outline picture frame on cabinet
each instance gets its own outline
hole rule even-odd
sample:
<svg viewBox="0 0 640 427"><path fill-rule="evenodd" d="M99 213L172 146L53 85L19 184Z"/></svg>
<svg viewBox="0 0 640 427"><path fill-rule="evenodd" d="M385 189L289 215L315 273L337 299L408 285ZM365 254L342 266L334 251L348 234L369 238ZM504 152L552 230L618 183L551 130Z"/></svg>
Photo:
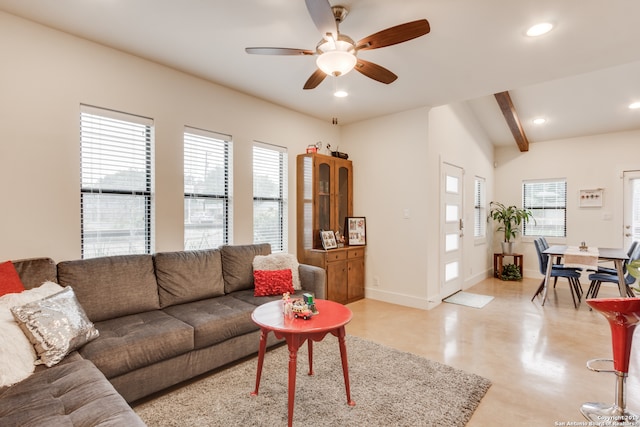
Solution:
<svg viewBox="0 0 640 427"><path fill-rule="evenodd" d="M365 217L347 217L345 220L345 227L344 227L346 242L348 246L366 245L366 221Z"/></svg>
<svg viewBox="0 0 640 427"><path fill-rule="evenodd" d="M330 230L328 231L321 230L320 233L322 243L323 247L325 250L334 249L338 247L336 239L334 232Z"/></svg>

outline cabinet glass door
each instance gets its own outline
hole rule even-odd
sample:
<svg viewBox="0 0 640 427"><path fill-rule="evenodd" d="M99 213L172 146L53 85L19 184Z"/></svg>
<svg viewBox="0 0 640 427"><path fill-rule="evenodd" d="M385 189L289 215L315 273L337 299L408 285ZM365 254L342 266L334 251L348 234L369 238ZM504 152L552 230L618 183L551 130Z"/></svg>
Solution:
<svg viewBox="0 0 640 427"><path fill-rule="evenodd" d="M331 187L332 181L330 164L326 163L320 163L318 166L318 178L317 182L318 186L317 192L318 196L318 223L319 231L326 230L331 230L331 213L332 209L331 204Z"/></svg>
<svg viewBox="0 0 640 427"><path fill-rule="evenodd" d="M341 231L344 235L344 226L346 217L350 216L349 202L350 198L349 194L350 186L350 171L347 167L341 166L338 168L337 179L338 186L337 193L337 208L336 229Z"/></svg>

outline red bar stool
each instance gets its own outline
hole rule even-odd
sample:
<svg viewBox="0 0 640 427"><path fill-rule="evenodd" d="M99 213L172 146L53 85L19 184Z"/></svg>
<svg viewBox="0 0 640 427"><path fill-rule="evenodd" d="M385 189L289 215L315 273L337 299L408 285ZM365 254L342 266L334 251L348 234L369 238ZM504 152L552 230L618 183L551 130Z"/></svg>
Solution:
<svg viewBox="0 0 640 427"><path fill-rule="evenodd" d="M592 368L591 363L601 361L605 359L594 359L587 362L587 368L597 372L612 372L616 374L615 404L611 405L591 402L583 404L580 410L587 419L596 423L602 423L608 421L615 423L623 423L628 422L635 426L640 420L639 415L626 410L626 391L625 387L628 370L634 330L640 319L640 298L607 298L605 299L589 299L585 302L595 310L600 312L609 321L612 337L613 359L614 371ZM614 425L628 425L626 424L610 424Z"/></svg>

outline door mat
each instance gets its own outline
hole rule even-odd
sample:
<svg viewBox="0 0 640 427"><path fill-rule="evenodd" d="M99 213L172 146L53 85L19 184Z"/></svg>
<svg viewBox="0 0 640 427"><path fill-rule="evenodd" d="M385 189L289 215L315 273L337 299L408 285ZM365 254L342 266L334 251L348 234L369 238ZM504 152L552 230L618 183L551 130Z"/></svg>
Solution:
<svg viewBox="0 0 640 427"><path fill-rule="evenodd" d="M494 296L482 295L460 291L442 300L445 302L450 303L477 308L482 308L494 299Z"/></svg>

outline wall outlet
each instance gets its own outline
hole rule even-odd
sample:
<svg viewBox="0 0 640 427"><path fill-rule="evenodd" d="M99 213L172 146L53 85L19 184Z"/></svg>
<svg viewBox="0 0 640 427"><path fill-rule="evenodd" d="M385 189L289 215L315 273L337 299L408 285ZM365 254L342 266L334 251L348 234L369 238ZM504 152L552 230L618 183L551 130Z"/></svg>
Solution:
<svg viewBox="0 0 640 427"><path fill-rule="evenodd" d="M373 286L375 287L379 287L380 281L379 282L379 278L378 276L374 276L373 281Z"/></svg>

